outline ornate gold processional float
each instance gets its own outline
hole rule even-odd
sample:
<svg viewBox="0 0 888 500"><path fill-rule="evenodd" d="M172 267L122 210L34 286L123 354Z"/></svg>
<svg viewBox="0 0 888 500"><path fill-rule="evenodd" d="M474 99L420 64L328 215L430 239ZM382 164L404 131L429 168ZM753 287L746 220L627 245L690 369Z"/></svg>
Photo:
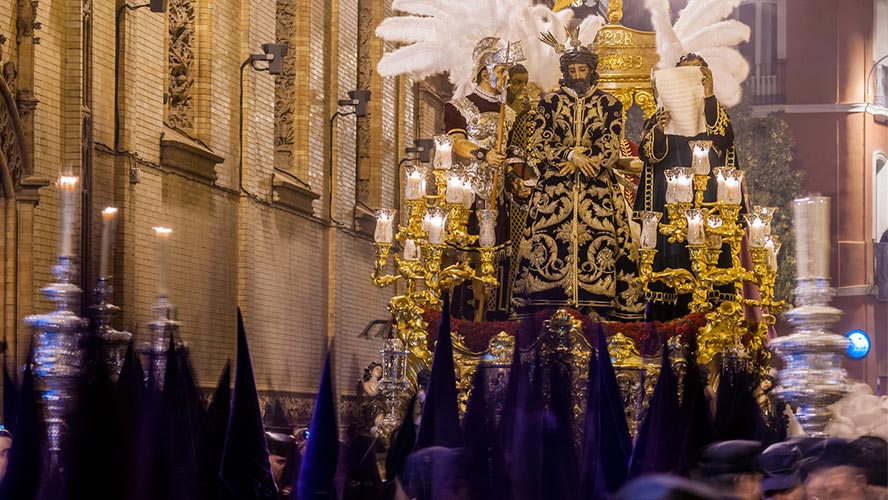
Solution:
<svg viewBox="0 0 888 500"><path fill-rule="evenodd" d="M769 370L770 354L766 347L768 333L784 303L773 298L780 242L769 230L775 208L755 206L749 214L741 207L743 172L729 167L709 168L709 141L695 141L692 165L668 170L667 209L669 223L660 223L663 213L643 212L639 260L639 283L647 292L650 284L659 281L692 298L690 309L696 342L698 363L709 369L711 383L716 383L720 362L739 363L763 376ZM469 234L467 227L475 195L490 200L494 173L478 163L462 169L451 162L451 138L435 137L436 152L432 164L410 164L404 169L406 210L400 225L393 209L378 209L375 237L376 260L371 283L382 288L400 283L401 293L391 298L392 334L380 352L384 370L381 386L388 401L384 424L377 426L383 436L400 422L401 402L417 388L417 373L431 365L427 312L440 310L442 292L470 279L488 286L497 286L493 265L495 209L478 209L479 234ZM782 339L780 353L788 361L776 392L804 410L799 420L810 434L821 433L829 419L826 406L844 394L844 370L838 368L844 339L823 329L825 315L834 322L839 316L828 304L828 273L800 279L796 294L813 305L795 309L789 315L799 331ZM654 33L634 30L621 25L622 2L611 1L608 8L608 23L599 29L595 38L599 55L599 87L617 97L626 109L638 104L646 119L656 111L650 75L659 58ZM609 334L608 350L614 364L630 429L634 432L653 389L660 363L658 353L642 352L620 323L605 323ZM538 351L544 363L552 356L568 356L573 360L575 413L581 414L587 362L594 348L583 334L583 321L561 309L546 321L533 346L521 350L521 357L529 362ZM486 347L468 344L458 327L453 329L454 355L461 407L464 411L475 370L484 365L493 384L507 375L517 338L504 330L490 337ZM691 268L652 271L658 233L667 236L670 242L685 244L691 257ZM688 346L677 334L667 342L674 370L683 372ZM703 194L712 173L719 184L716 202L703 202ZM744 283L756 284L759 292L757 299L743 295ZM756 307L761 319L748 323L743 310ZM730 253L730 265L718 265L721 253ZM753 265L744 268L742 256L747 251ZM386 275L390 256L394 272ZM811 362L818 361L820 369L811 370ZM426 180L432 178L433 189L427 190ZM628 164L637 159L626 157L620 162ZM740 243L747 236L748 250ZM722 299L714 306L713 295Z"/></svg>

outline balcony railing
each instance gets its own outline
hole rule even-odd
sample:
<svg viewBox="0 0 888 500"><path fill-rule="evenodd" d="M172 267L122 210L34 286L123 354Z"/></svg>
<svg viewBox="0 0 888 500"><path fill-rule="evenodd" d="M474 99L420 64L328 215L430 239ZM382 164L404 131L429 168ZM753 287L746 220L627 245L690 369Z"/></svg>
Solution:
<svg viewBox="0 0 888 500"><path fill-rule="evenodd" d="M776 63L758 64L753 66L747 81L748 88L752 95L754 104L778 104L785 103L786 98L785 93L785 61L779 61Z"/></svg>

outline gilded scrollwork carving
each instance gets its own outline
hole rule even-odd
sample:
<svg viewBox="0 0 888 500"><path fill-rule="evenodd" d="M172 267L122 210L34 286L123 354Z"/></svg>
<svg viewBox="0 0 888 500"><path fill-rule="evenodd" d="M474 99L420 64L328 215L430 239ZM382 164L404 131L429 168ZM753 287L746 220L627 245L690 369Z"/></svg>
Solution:
<svg viewBox="0 0 888 500"><path fill-rule="evenodd" d="M643 68L643 57L636 55L608 55L600 59L599 68L603 70L623 71L632 70L639 70Z"/></svg>
<svg viewBox="0 0 888 500"><path fill-rule="evenodd" d="M170 125L181 130L191 130L194 124L193 115L194 100L191 92L195 79L195 9L194 0L171 0L168 7L169 45L168 55L169 75L169 82L168 89L169 99L168 120Z"/></svg>

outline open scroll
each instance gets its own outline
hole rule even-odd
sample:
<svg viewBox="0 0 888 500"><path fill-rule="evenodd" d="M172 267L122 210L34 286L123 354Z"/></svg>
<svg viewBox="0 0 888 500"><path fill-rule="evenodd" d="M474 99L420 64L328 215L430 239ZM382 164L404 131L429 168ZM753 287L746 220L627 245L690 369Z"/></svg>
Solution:
<svg viewBox="0 0 888 500"><path fill-rule="evenodd" d="M670 121L665 130L666 134L692 137L704 132L706 128L704 109L704 90L702 82L702 74L699 67L688 66L671 68L656 71L654 75L656 88L660 103L670 114Z"/></svg>

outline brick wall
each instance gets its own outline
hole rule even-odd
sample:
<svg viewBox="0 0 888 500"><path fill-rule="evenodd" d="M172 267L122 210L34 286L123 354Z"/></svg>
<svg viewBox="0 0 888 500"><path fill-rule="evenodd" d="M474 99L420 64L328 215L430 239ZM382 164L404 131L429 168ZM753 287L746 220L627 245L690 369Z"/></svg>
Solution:
<svg viewBox="0 0 888 500"><path fill-rule="evenodd" d="M152 226L171 226L169 290L177 311L181 337L190 344L198 382L205 387L213 386L226 360L235 358L235 306L243 308L259 390L311 393L316 389L327 343L334 338L337 384L342 393L351 394L364 366L377 359L382 340L357 337L369 321L388 317L386 306L394 289L377 289L368 282L375 254L370 236L358 232L354 223L356 166L355 117L338 118L333 129L334 224L328 224L330 147L329 122L339 99L356 86L358 0L299 0L300 7L308 7L307 34L295 36L291 50L301 51L310 66L297 85L301 113L295 121L297 151L292 166L320 197L311 214L299 214L272 201L271 182L274 171L274 78L265 72L244 69L243 192L239 192L238 129L240 64L251 53L261 52L261 43L275 41L275 0L195 0L194 138L224 159L215 168L216 182L199 179L163 163L160 144L164 131L168 37L166 16L143 9L124 12L120 26L119 72L115 78L115 2L93 2L93 91L94 157L92 247L98 250L101 227L99 211L109 204L119 208L113 267L116 304L123 309L114 326L136 332L139 341L148 340L157 286L157 243ZM66 161L79 170L79 109L83 52L76 0L39 3L40 44L36 46L35 91L39 103L35 116L35 173L55 180ZM398 202L396 164L413 138L413 81L403 78L383 80L377 99L383 104L369 125L382 140L374 149L381 170L378 200L383 207ZM33 246L34 282L22 284L34 298L36 313L50 309L39 288L50 282L49 268L57 257L58 193L52 185L43 189L27 244ZM0 32L15 43L14 0L1 0ZM115 142L115 81L118 85L117 138ZM98 269L98 255L91 255L92 268ZM130 182L130 173L137 172L139 182ZM21 329L20 340L30 335Z"/></svg>

